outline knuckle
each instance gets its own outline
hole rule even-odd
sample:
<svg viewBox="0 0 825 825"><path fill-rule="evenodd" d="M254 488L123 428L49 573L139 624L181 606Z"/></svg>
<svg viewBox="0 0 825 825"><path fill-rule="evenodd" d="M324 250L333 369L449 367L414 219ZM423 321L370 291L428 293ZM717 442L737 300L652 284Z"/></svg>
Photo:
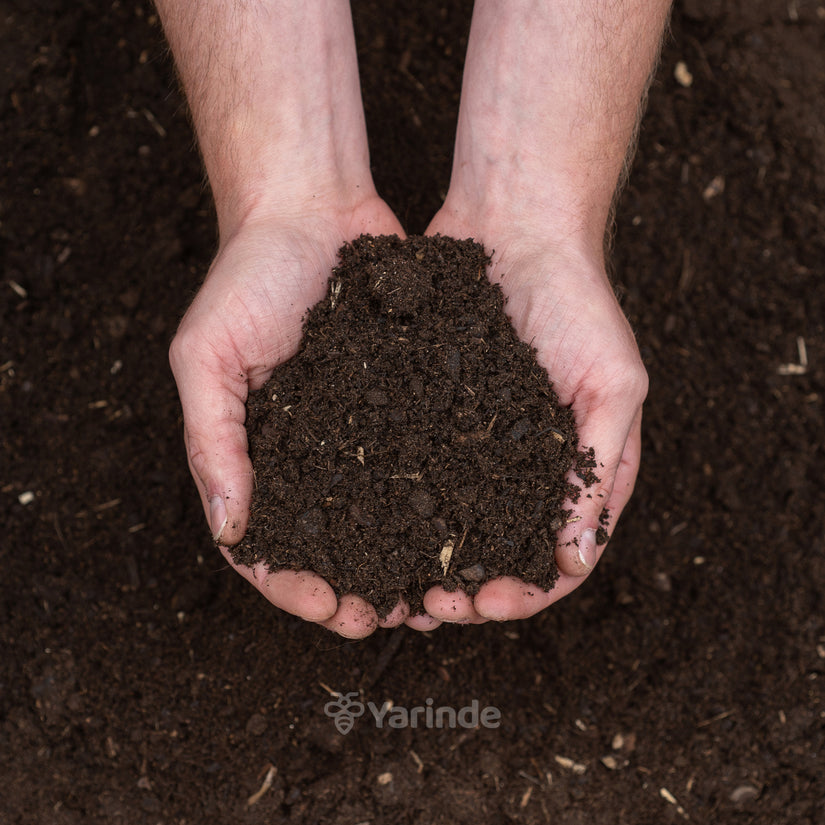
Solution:
<svg viewBox="0 0 825 825"><path fill-rule="evenodd" d="M210 492L206 488L205 476L207 469L208 459L201 445L200 440L189 437L187 441L188 456L192 472L195 479L200 485L204 486L206 493Z"/></svg>
<svg viewBox="0 0 825 825"><path fill-rule="evenodd" d="M602 385L606 395L611 395L624 399L623 403L632 402L636 406L641 406L647 396L649 388L649 377L639 355L635 353L622 359L621 364L615 364L611 373L606 376Z"/></svg>
<svg viewBox="0 0 825 825"><path fill-rule="evenodd" d="M174 375L178 375L192 360L196 349L196 345L191 334L188 331L186 327L182 325L178 330L171 342L169 348L169 362Z"/></svg>
<svg viewBox="0 0 825 825"><path fill-rule="evenodd" d="M633 365L629 368L626 380L627 391L637 400L640 406L647 397L649 389L649 377L646 369L640 359L637 359Z"/></svg>

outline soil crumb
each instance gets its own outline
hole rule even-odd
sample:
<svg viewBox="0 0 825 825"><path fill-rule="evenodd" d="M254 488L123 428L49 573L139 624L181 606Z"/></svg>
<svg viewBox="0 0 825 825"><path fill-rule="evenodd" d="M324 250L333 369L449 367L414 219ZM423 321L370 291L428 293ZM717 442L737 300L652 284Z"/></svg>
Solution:
<svg viewBox="0 0 825 825"><path fill-rule="evenodd" d="M433 585L474 594L486 580L507 574L549 590L558 577L554 554L556 538L581 490L567 478L573 468L586 485L595 479L593 451L580 449L571 409L562 407L532 348L518 339L506 315L503 294L486 276L487 255L479 243L442 237L364 236L341 248L339 266L333 270L327 297L306 314L301 350L292 360L278 367L269 382L249 399L247 427L256 483L248 534L232 551L236 563L317 571L341 595L352 592L369 601L383 618L403 597L414 615L423 611L423 594Z"/></svg>

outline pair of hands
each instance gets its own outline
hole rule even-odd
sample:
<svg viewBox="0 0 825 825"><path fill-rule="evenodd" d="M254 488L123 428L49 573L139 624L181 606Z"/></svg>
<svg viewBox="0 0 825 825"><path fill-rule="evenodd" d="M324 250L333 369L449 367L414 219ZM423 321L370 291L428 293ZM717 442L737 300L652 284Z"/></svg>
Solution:
<svg viewBox="0 0 825 825"><path fill-rule="evenodd" d="M367 636L380 626L393 627L404 623L417 630L431 630L443 621L465 623L528 618L574 590L593 569L604 548L596 545L595 534L603 508L608 508L611 532L632 492L640 459L641 408L647 391L647 379L633 335L610 287L601 257L543 242L511 224L489 232L443 207L426 231L460 238L473 237L494 252L489 277L500 283L507 298L507 311L519 337L533 345L563 404L572 404L582 445L594 447L601 482L571 507L578 517L560 533L556 556L561 575L555 587L547 593L510 577L486 582L475 597L434 587L424 596L425 615L412 616L403 602L381 621L372 606L353 594L337 598L330 584L312 572L268 571L263 563L251 568L234 565L228 547L240 541L246 529L253 484L244 423L247 394L260 388L275 368L298 352L304 313L324 296L339 246L363 233L405 235L391 209L375 194L352 207L322 210L307 203L298 220L279 214L249 214L223 243L203 285L184 318L170 349L170 360L182 403L187 456L213 535L228 562L276 606L352 639Z"/></svg>

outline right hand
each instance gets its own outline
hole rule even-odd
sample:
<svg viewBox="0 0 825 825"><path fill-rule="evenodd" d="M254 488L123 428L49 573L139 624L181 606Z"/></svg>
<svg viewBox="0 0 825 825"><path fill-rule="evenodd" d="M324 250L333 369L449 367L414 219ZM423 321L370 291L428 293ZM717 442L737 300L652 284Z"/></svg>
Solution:
<svg viewBox="0 0 825 825"><path fill-rule="evenodd" d="M276 606L352 638L364 637L380 626L395 626L408 619L408 609L402 603L380 623L373 607L354 595L344 595L339 602L331 586L314 572L282 570L270 573L263 562L252 568L236 565L228 548L241 540L247 528L254 476L248 453L245 423L247 394L262 387L277 366L298 352L304 314L324 296L329 276L342 244L364 233L405 235L391 209L375 194L353 209L319 211L314 202L294 211L297 217L287 219L282 215L249 215L222 245L203 284L182 321L170 349L170 361L182 403L185 441L190 470L198 487L212 534L230 564ZM428 617L415 617L408 624L426 630L439 624Z"/></svg>

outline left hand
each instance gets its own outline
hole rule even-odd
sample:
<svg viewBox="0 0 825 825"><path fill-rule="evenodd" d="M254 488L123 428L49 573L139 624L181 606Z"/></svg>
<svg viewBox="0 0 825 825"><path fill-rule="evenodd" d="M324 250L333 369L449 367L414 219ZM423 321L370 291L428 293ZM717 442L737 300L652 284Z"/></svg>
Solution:
<svg viewBox="0 0 825 825"><path fill-rule="evenodd" d="M607 531L611 533L633 490L639 466L642 407L649 383L634 336L614 294L605 271L600 250L591 254L547 242L510 238L505 231L474 236L494 255L488 273L492 281L500 284L507 300L505 309L519 337L535 347L539 364L545 368L562 405L572 405L578 430L580 448L594 447L599 484L583 490L577 504L568 503L573 515L557 537L556 560L561 575L549 593L515 578L503 577L485 583L474 598L461 591L449 593L437 586L427 592L424 602L428 615L443 621L465 623L527 618L569 594L587 578L606 547L595 543L603 509L607 511ZM472 227L442 209L426 231L461 238L474 237ZM581 480L571 473L570 479L581 488Z"/></svg>

